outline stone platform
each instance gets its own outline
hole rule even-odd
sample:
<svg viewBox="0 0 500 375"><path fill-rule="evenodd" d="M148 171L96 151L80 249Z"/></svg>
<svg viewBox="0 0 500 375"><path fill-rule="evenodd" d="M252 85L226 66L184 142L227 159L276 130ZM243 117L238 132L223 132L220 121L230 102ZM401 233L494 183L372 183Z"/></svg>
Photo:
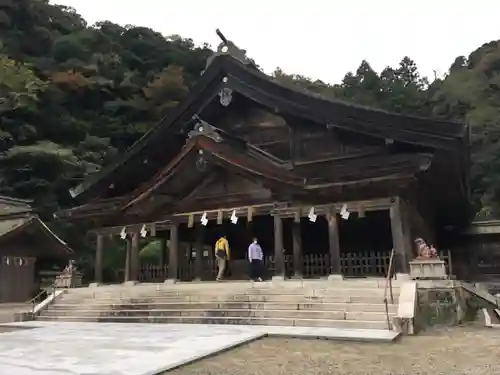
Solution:
<svg viewBox="0 0 500 375"><path fill-rule="evenodd" d="M40 322L9 323L0 327L11 327L34 328L14 331L5 329L6 333L0 333L0 374L33 375L153 375L254 340L270 335L293 337L390 342L398 338L398 333L390 331L324 328L255 326L167 324L99 323Z"/></svg>
<svg viewBox="0 0 500 375"><path fill-rule="evenodd" d="M94 288L77 288L69 290L40 313L35 319L41 321L95 322L115 323L214 324L320 327L344 329L375 329L388 330L397 311L397 306L401 283L395 280L393 287L394 300L387 305L388 319L384 299L386 279L358 279L356 280L293 280L255 283L245 282L158 284L145 284L113 286L105 286Z"/></svg>

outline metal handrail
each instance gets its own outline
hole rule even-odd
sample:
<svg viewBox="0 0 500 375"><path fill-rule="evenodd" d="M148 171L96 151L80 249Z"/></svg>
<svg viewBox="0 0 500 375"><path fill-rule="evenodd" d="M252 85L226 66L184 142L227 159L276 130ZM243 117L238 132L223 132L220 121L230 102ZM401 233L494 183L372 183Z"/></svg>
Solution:
<svg viewBox="0 0 500 375"><path fill-rule="evenodd" d="M50 288L52 291L52 293L48 295L54 294L55 297L56 287L55 283L54 283L49 286L51 287L41 290L37 295L27 302L32 304L32 313L34 314L37 303L36 302L40 296L41 296L48 291L46 290Z"/></svg>
<svg viewBox="0 0 500 375"><path fill-rule="evenodd" d="M393 290L392 286L393 268L394 261L395 251L393 248L391 251L388 270L386 278L386 282L384 290L384 300L386 316L388 328L390 330L392 329L389 315L388 300L387 295L388 291L390 292L390 296L391 304L395 303L394 302Z"/></svg>

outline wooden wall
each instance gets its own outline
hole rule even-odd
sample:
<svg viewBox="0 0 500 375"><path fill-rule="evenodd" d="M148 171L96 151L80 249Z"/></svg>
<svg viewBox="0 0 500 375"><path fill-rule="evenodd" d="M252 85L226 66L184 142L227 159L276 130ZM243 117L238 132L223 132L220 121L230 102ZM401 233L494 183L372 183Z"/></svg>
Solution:
<svg viewBox="0 0 500 375"><path fill-rule="evenodd" d="M11 303L26 302L31 299L36 287L35 282L35 258L29 258L6 256L2 256L0 266L0 303Z"/></svg>

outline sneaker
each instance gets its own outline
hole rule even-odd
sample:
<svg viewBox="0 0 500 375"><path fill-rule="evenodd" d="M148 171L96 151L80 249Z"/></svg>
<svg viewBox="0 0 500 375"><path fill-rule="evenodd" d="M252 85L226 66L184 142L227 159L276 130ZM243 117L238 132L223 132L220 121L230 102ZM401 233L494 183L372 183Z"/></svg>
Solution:
<svg viewBox="0 0 500 375"><path fill-rule="evenodd" d="M258 280L260 282L264 281L262 279L262 278L259 277Z"/></svg>

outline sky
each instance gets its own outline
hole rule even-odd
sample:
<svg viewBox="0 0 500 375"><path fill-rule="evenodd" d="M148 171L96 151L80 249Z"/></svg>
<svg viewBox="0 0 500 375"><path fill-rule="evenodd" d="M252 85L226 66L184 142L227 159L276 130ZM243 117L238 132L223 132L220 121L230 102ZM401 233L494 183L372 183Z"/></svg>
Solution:
<svg viewBox="0 0 500 375"><path fill-rule="evenodd" d="M363 59L367 60L378 73L388 65L395 67L404 56L408 56L416 62L422 75L432 78L435 70L440 75L446 72L457 56L466 55L488 41L500 39L498 17L500 10L499 0L385 0L255 0L249 1L221 0L57 0L53 2L73 7L91 24L97 21L107 20L123 25L127 24L149 27L166 35L176 34L192 39L197 44L208 43L215 48L220 42L215 33L215 28L220 28L224 35L239 47L247 50L247 55L252 58L269 74L278 66L286 73L300 74L330 83L339 83L348 71L355 71Z"/></svg>

